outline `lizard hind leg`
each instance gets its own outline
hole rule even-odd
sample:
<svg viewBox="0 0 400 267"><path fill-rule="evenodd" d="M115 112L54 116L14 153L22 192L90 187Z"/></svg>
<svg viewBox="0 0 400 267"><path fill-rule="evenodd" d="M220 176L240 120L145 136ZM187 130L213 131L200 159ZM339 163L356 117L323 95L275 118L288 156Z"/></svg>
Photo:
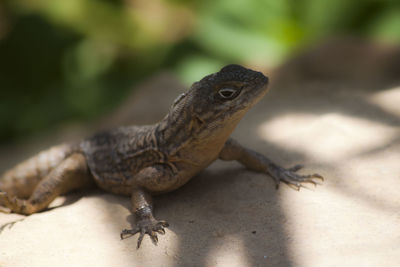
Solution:
<svg viewBox="0 0 400 267"><path fill-rule="evenodd" d="M49 204L58 196L79 188L87 187L93 184L93 180L89 173L85 157L79 153L74 153L65 159L44 178L37 185L28 199L23 199L12 196L6 192L0 192L0 205L13 212L27 215L41 211L48 207Z"/></svg>
<svg viewBox="0 0 400 267"><path fill-rule="evenodd" d="M46 177L50 171L56 167L76 150L76 146L72 144L61 144L50 148L41 152L17 165L0 176L0 192L3 191L12 196L25 199L30 197L33 191L40 181Z"/></svg>

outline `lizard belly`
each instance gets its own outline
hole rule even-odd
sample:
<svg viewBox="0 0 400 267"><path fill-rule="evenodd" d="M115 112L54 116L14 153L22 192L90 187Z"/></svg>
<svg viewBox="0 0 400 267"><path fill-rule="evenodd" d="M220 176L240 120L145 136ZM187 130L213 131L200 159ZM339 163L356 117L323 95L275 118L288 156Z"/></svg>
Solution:
<svg viewBox="0 0 400 267"><path fill-rule="evenodd" d="M132 185L129 184L127 179L123 177L113 176L107 176L105 177L101 176L94 172L92 172L96 185L102 189L108 192L121 195L130 195L132 191Z"/></svg>
<svg viewBox="0 0 400 267"><path fill-rule="evenodd" d="M147 190L148 190L153 194L160 194L170 192L175 190L187 183L190 179L194 177L200 170L196 171L190 170L183 170L178 173L178 174L167 177L163 177L162 179L156 178L152 179L152 178L149 179L149 183L145 186Z"/></svg>

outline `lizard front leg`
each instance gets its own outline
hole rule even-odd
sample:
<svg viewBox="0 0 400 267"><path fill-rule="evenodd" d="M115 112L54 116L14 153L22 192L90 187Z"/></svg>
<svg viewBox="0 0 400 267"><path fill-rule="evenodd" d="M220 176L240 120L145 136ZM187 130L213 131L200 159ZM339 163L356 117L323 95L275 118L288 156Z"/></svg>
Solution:
<svg viewBox="0 0 400 267"><path fill-rule="evenodd" d="M316 173L311 175L300 175L295 172L302 168L302 165L297 165L288 169L278 166L266 157L250 149L244 147L239 144L236 140L229 138L226 142L222 150L219 155L219 158L223 160L236 160L248 168L255 171L267 173L274 179L277 189L281 181L298 190L302 187L302 183L311 183L316 185L315 179L319 179L323 180L322 176Z"/></svg>
<svg viewBox="0 0 400 267"><path fill-rule="evenodd" d="M120 235L122 240L127 236L131 236L140 233L138 240L137 247L139 249L145 234L149 235L154 245L157 245L158 240L157 233L165 234L164 227L168 227L169 225L166 221L156 220L153 215L153 209L152 198L149 191L154 192L162 191L169 181L173 180L171 176L172 174L162 166L158 166L154 167L148 167L139 172L134 178L134 186L131 195L132 212L135 216L136 222L136 226L132 229L123 229Z"/></svg>
<svg viewBox="0 0 400 267"><path fill-rule="evenodd" d="M135 216L136 220L136 227L132 229L126 229L122 230L120 235L123 240L127 235L131 236L137 233L141 233L138 239L137 247L139 249L145 234L149 235L153 243L153 244L157 245L158 240L157 233L165 234L164 228L169 226L166 221L159 221L154 218L153 213L153 208L151 196L144 190L140 188L136 188L132 193L131 199L132 205L132 211Z"/></svg>

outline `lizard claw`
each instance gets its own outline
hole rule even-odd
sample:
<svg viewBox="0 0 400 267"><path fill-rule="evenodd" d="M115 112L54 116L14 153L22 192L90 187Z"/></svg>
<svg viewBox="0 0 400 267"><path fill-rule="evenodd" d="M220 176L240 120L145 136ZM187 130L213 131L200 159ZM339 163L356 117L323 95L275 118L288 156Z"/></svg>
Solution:
<svg viewBox="0 0 400 267"><path fill-rule="evenodd" d="M303 165L299 164L297 165L296 165L288 169L288 171L295 172L296 172L304 167Z"/></svg>
<svg viewBox="0 0 400 267"><path fill-rule="evenodd" d="M139 239L138 237L137 249L141 248L140 247L145 234L149 235L154 245L157 245L158 241L158 238L157 233L161 234L165 234L165 232L164 227L168 227L170 225L165 221L158 221L154 219L143 219L137 223L137 226L133 229L126 229L122 230L120 235L121 239L124 239L127 235L132 236L140 232Z"/></svg>
<svg viewBox="0 0 400 267"><path fill-rule="evenodd" d="M281 181L285 183L290 187L298 191L303 187L305 187L303 183L312 183L315 187L318 183L313 180L315 179L319 179L324 182L324 178L320 175L316 173L311 175L300 175L295 172L299 170L304 166L300 165L297 165L288 169L285 169L274 164L271 164L269 169L269 173L273 178L276 183L276 189L278 189Z"/></svg>

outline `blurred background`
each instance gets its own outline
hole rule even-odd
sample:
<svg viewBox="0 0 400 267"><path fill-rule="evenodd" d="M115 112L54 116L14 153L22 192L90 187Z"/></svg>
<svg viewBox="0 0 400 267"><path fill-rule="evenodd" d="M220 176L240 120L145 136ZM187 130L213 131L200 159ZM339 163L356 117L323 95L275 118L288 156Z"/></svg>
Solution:
<svg viewBox="0 0 400 267"><path fill-rule="evenodd" d="M161 70L167 70L175 74L183 84L187 85L228 63L244 64L265 71L276 68L291 56L314 44L335 36L350 36L392 44L400 44L400 2L395 0L339 0L333 1L311 0L177 0L173 1L157 0L4 0L0 2L0 144L17 142L22 137L33 135L71 121L85 122L93 120L107 113L124 100L135 85Z"/></svg>

